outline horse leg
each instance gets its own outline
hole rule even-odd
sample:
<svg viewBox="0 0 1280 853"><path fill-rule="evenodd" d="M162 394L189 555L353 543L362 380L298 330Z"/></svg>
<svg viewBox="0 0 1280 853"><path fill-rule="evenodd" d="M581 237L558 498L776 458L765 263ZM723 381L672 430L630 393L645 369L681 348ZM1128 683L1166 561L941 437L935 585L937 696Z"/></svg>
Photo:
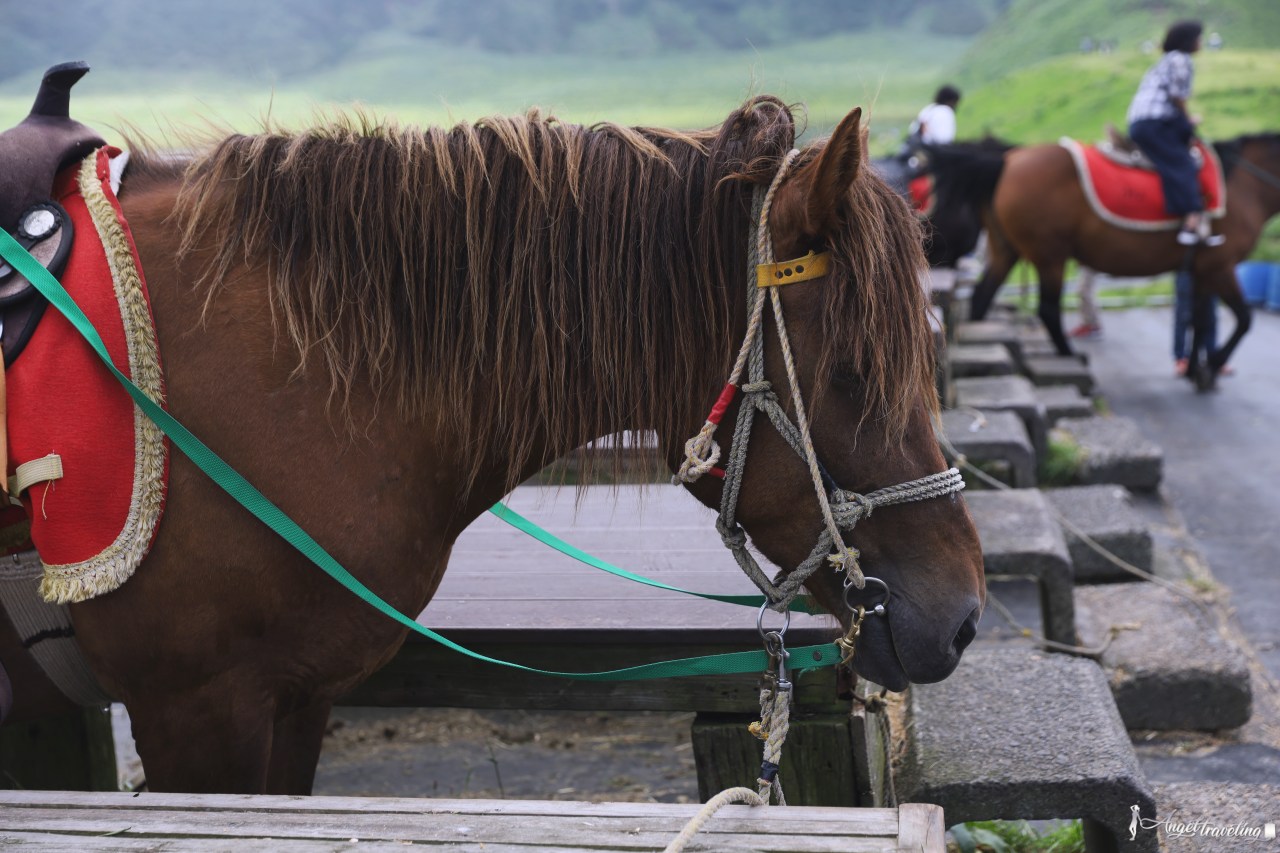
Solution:
<svg viewBox="0 0 1280 853"><path fill-rule="evenodd" d="M974 288L970 303L970 320L983 320L990 308L999 289L1008 276L1019 257L1017 252L1010 243L992 230L988 228L988 260L981 279Z"/></svg>
<svg viewBox="0 0 1280 853"><path fill-rule="evenodd" d="M1249 330L1251 326L1252 313L1239 288L1232 288L1223 293L1219 294L1221 299L1231 310L1235 319L1235 327L1232 334L1227 343L1208 356L1209 364L1215 376L1227 362L1239 342Z"/></svg>
<svg viewBox="0 0 1280 853"><path fill-rule="evenodd" d="M1056 261L1036 264L1039 278L1039 294L1038 315L1049 334L1059 354L1068 357L1074 353L1063 330L1061 304L1065 261Z"/></svg>
<svg viewBox="0 0 1280 853"><path fill-rule="evenodd" d="M1207 293L1197 291L1192 298L1192 342L1187 371L1187 376L1195 385L1197 391L1208 391L1216 388L1216 371L1211 364L1211 355L1209 347L1211 340L1209 314L1213 310L1211 298Z"/></svg>
<svg viewBox="0 0 1280 853"><path fill-rule="evenodd" d="M332 704L326 701L317 703L289 714L275 723L267 781L266 793L273 794L310 795Z"/></svg>
<svg viewBox="0 0 1280 853"><path fill-rule="evenodd" d="M274 701L222 676L198 689L174 695L159 691L141 695L127 702L138 752L142 760L149 790L195 793L265 793L272 744Z"/></svg>

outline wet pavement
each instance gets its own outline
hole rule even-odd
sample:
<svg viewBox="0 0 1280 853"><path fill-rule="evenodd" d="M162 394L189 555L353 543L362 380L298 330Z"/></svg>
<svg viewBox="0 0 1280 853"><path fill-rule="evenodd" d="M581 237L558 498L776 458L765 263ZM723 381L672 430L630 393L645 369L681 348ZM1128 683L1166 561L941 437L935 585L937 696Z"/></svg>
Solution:
<svg viewBox="0 0 1280 853"><path fill-rule="evenodd" d="M1280 537L1276 526L1280 515L1280 315L1256 309L1252 327L1231 361L1236 375L1219 379L1219 390L1197 395L1186 380L1174 377L1171 350L1171 308L1146 308L1104 312L1104 338L1081 342L1078 347L1089 354L1099 390L1114 413L1135 419L1145 436L1162 446L1165 456L1164 497L1181 516L1218 582L1228 587L1235 620L1274 682L1280 682ZM1224 312L1218 323L1223 337L1233 323Z"/></svg>

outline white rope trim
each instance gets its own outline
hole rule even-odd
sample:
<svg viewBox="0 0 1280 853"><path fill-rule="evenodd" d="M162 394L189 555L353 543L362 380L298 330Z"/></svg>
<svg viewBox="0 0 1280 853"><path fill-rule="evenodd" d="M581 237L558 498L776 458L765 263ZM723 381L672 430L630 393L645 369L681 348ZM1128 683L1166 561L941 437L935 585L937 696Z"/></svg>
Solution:
<svg viewBox="0 0 1280 853"><path fill-rule="evenodd" d="M45 564L45 577L39 592L48 602L63 603L83 601L114 590L131 577L149 549L161 513L165 490L163 479L167 450L161 430L134 404L135 448L133 487L126 523L114 542L95 557L76 563L55 565ZM104 249L126 333L129 377L151 399L163 405L163 380L155 331L131 246L113 206L96 174L96 150L81 163L78 185Z"/></svg>
<svg viewBox="0 0 1280 853"><path fill-rule="evenodd" d="M1178 230L1183 220L1179 217L1154 221L1135 220L1119 216L1106 208L1098 197L1091 172L1085 158L1083 147L1079 142L1068 137L1061 137L1058 144L1069 152L1075 164L1082 190L1095 215L1112 226L1125 230L1148 232L1164 232ZM1227 188L1220 161L1211 147L1206 145L1203 149L1212 160L1220 188L1219 204L1204 214L1211 219L1221 218L1225 214Z"/></svg>

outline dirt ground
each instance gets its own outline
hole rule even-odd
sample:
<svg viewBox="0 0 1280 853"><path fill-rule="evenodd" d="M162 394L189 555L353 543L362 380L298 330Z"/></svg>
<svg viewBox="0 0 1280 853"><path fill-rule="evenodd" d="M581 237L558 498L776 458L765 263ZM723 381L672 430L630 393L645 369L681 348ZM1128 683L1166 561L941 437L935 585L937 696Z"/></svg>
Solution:
<svg viewBox="0 0 1280 853"><path fill-rule="evenodd" d="M337 708L332 714L317 772L315 790L317 795L446 797L608 801L697 802L697 786L690 732L693 714L648 713L477 711L442 709L383 709Z"/></svg>

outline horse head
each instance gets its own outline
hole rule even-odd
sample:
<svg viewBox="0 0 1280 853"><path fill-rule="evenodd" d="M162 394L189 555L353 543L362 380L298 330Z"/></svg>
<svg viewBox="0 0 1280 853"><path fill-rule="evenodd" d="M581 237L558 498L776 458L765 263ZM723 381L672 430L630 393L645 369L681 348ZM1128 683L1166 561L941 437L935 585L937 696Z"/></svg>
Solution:
<svg viewBox="0 0 1280 853"><path fill-rule="evenodd" d="M932 427L937 405L932 344L919 274L924 268L919 225L890 189L867 168L860 109L844 118L828 141L812 144L790 161L779 152L767 168L748 169L745 176L759 187L771 185L767 235L776 259L803 259L810 251L830 265L824 274L776 289L783 321L767 308L761 323L764 384L750 381L742 387L773 395L789 420L800 425L790 441L770 425L774 412L751 432L738 483L727 486L712 477L701 477L689 487L707 505L722 506L725 489L736 488L736 518L761 554L788 571L811 562L831 518L822 501L857 501L883 488L945 475L946 466ZM848 630L860 605L869 609L884 600L884 589L870 581L860 590L863 575L883 581L891 597L883 615L864 618L852 665L866 678L898 691L911 682L934 682L951 674L975 632L984 597L982 559L977 534L960 497L948 488L939 496L862 512L851 530L844 523L830 541L857 558L848 575L824 563L804 581L812 596ZM719 440L731 465L742 429L729 430L746 403L735 402L725 413ZM812 466L794 446L796 434L807 432L814 451ZM798 383L799 401L789 391L792 378ZM790 359L778 332L786 329Z"/></svg>

